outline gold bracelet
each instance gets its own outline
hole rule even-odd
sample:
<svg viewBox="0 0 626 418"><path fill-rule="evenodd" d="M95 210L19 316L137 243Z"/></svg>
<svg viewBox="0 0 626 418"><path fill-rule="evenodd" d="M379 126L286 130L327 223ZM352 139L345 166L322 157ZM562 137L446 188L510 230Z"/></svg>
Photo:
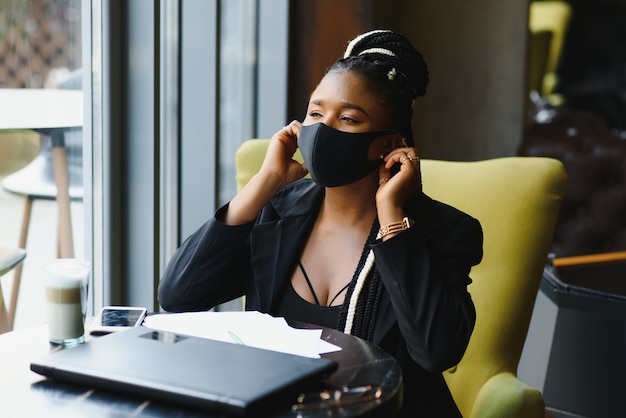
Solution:
<svg viewBox="0 0 626 418"><path fill-rule="evenodd" d="M410 228L414 225L414 221L408 217L404 217L401 221L391 223L380 227L379 232L379 238L382 238L387 235L393 233L403 231Z"/></svg>

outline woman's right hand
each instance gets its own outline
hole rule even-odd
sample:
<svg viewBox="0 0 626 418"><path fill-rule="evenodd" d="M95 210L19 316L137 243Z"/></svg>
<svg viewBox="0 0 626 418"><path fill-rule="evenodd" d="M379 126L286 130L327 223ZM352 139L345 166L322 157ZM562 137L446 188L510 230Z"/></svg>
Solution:
<svg viewBox="0 0 626 418"><path fill-rule="evenodd" d="M297 142L300 131L301 124L298 120L294 120L272 136L261 168L259 174L264 177L278 189L305 176L308 172L305 165L293 159L293 157L297 149Z"/></svg>
<svg viewBox="0 0 626 418"><path fill-rule="evenodd" d="M297 149L297 140L301 125L299 121L293 121L272 136L261 168L231 201L222 221L229 225L237 225L253 221L261 210L280 188L305 176L309 172L303 164L292 159Z"/></svg>

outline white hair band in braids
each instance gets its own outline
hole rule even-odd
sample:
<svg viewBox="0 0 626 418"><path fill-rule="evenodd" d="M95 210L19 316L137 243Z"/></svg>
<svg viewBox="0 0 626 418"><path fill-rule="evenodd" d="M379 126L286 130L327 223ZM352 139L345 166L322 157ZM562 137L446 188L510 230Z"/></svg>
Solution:
<svg viewBox="0 0 626 418"><path fill-rule="evenodd" d="M344 54L344 58L346 58L350 56L355 45L363 39L369 36L378 33L392 32L389 30L372 30L374 31L367 32L358 36L351 41L349 43L346 49Z"/></svg>
<svg viewBox="0 0 626 418"><path fill-rule="evenodd" d="M370 249L365 262L360 272L356 282L355 287L351 296L348 307L345 326L343 332L347 334L351 334L358 300L366 279L374 265L375 260L374 251ZM377 233L377 239L380 239L380 233Z"/></svg>
<svg viewBox="0 0 626 418"><path fill-rule="evenodd" d="M359 55L374 54L378 54L387 55L392 57L396 57L396 54L389 50L384 48L380 48L376 47L378 48L371 48L364 50L357 55L361 56Z"/></svg>

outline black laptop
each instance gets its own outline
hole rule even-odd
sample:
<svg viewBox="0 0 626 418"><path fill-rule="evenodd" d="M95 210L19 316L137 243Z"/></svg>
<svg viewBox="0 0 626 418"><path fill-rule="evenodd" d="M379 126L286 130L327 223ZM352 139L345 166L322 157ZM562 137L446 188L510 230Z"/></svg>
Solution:
<svg viewBox="0 0 626 418"><path fill-rule="evenodd" d="M300 392L320 387L322 379L332 373L337 367L336 362L326 359L315 359L223 342L160 331L141 326L93 339L82 345L50 353L45 358L31 362L31 370L54 379L94 387L130 393L148 398L169 401L229 415L257 416L279 406L288 407L293 403Z"/></svg>

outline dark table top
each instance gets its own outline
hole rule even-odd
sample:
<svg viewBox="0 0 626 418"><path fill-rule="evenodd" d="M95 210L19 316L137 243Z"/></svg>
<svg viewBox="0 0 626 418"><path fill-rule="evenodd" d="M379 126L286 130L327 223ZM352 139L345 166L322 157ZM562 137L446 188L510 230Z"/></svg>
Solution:
<svg viewBox="0 0 626 418"><path fill-rule="evenodd" d="M66 418L133 417L223 417L209 412L185 408L177 405L95 388L68 384L45 378L31 371L29 367L31 361L48 353L52 349L48 342L47 324L40 326L16 331L0 335L0 414L3 418L26 417L62 417ZM333 387L378 384L382 389L382 395L379 399L346 406L293 412L290 404L270 416L278 418L289 417L352 417L356 416L391 417L397 413L402 399L402 374L398 363L383 350L358 338L330 329L323 329L322 338L333 344L343 347L341 351L323 354L322 357L338 361L339 368L322 384ZM307 328L305 324L296 324L300 327Z"/></svg>

